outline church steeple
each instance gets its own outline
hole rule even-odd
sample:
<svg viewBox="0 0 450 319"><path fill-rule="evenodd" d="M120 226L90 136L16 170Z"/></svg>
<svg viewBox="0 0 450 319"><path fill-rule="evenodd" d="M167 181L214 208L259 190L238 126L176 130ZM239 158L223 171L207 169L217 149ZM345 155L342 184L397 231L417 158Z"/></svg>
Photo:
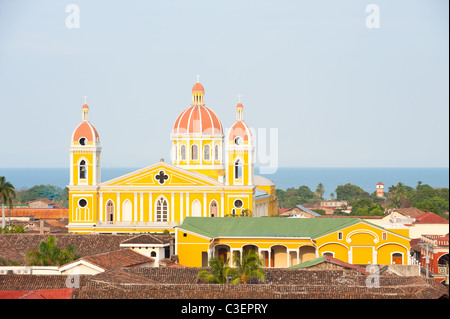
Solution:
<svg viewBox="0 0 450 319"><path fill-rule="evenodd" d="M243 121L243 106L241 102L241 96L239 93L239 101L236 108L236 120L239 121Z"/></svg>
<svg viewBox="0 0 450 319"><path fill-rule="evenodd" d="M84 105L82 107L82 121L85 122L89 121L89 108L87 104L86 103L86 97L88 96L84 96Z"/></svg>

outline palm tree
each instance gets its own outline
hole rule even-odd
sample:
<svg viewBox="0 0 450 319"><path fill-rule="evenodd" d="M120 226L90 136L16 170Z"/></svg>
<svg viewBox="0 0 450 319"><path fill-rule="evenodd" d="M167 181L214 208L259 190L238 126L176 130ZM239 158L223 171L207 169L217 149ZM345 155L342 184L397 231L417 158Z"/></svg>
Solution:
<svg viewBox="0 0 450 319"><path fill-rule="evenodd" d="M242 283L246 284L249 280L253 278L257 278L262 281L265 281L265 275L264 270L260 267L262 267L262 260L255 251L251 250L247 253L243 254L242 258L239 258L236 253L233 258L236 269L236 274L234 279L229 283L233 284L237 284Z"/></svg>
<svg viewBox="0 0 450 319"><path fill-rule="evenodd" d="M391 206L398 208L401 208L407 200L408 192L408 191L405 184L399 182L397 185L389 187L389 195L388 195L391 201Z"/></svg>
<svg viewBox="0 0 450 319"><path fill-rule="evenodd" d="M227 283L230 276L232 277L235 276L235 270L228 266L228 259L214 257L209 260L209 265L210 271L205 269L201 270L198 274L198 278L206 281L210 283L216 283L223 284Z"/></svg>
<svg viewBox="0 0 450 319"><path fill-rule="evenodd" d="M40 243L37 251L31 251L27 253L26 257L28 261L28 265L33 266L52 266L56 265L59 266L80 258L75 254L76 250L76 246L69 246L67 249L63 250L56 245L56 238L53 236L49 236L46 243L45 241Z"/></svg>
<svg viewBox="0 0 450 319"><path fill-rule="evenodd" d="M8 205L11 210L13 207L13 199L14 199L16 195L14 186L9 182L6 181L5 176L0 176L0 199L2 203L2 228L5 228L6 224L5 217L5 204Z"/></svg>
<svg viewBox="0 0 450 319"><path fill-rule="evenodd" d="M316 188L315 193L318 198L322 198L323 195L325 191L324 186L322 183L319 183Z"/></svg>

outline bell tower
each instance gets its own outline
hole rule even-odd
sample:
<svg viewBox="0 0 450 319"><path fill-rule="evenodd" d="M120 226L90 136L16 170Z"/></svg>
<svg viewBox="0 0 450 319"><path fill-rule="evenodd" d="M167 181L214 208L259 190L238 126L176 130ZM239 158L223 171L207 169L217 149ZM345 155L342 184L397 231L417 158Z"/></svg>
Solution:
<svg viewBox="0 0 450 319"><path fill-rule="evenodd" d="M71 140L70 151L70 185L96 185L100 184L100 156L101 152L100 141L98 133L94 127L89 121L89 106L85 103L82 107L82 121L73 132Z"/></svg>
<svg viewBox="0 0 450 319"><path fill-rule="evenodd" d="M246 123L244 123L243 113L244 109L239 97L239 102L236 107L236 121L229 131L227 138L226 151L226 185L253 185L254 173L254 166L253 162L254 151L252 134L250 129Z"/></svg>

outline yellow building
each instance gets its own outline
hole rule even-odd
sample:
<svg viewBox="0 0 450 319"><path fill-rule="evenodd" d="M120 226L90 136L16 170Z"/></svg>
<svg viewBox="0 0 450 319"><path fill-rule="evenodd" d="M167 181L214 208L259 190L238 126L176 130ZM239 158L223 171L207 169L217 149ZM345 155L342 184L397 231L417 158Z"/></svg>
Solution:
<svg viewBox="0 0 450 319"><path fill-rule="evenodd" d="M403 230L399 233L394 230L388 230L357 218L284 218L280 217L266 218L228 218L220 220L212 218L186 218L181 226L176 228L176 253L181 264L191 267L207 267L209 258L216 257L227 258L232 265L235 254L239 257L250 249L257 252L264 262L264 267L289 267L325 255L353 264L409 264L410 246L407 230Z"/></svg>
<svg viewBox="0 0 450 319"><path fill-rule="evenodd" d="M266 178L254 174L254 145L251 131L243 119L243 105L239 102L236 109L237 119L225 138L222 124L218 116L204 104L205 91L201 83L196 83L192 90L192 104L181 113L176 120L171 134L172 148L172 164L163 161L106 182L101 182L101 150L99 134L89 120L89 107L85 104L82 108L82 123L73 131L70 149L69 221L69 231L79 233L116 233L173 231L174 227L182 223L186 217L220 217L245 214L255 217L276 215L278 210L274 184Z"/></svg>

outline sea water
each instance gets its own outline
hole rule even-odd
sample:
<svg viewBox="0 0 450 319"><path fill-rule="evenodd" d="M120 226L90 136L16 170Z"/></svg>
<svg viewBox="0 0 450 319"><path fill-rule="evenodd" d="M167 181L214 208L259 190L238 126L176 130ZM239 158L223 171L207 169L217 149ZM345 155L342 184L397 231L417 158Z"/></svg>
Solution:
<svg viewBox="0 0 450 319"><path fill-rule="evenodd" d="M318 184L323 183L325 190L324 198L329 198L330 193L335 193L336 186L348 183L360 186L361 188L370 193L375 191L377 182L382 182L385 186L385 191L391 186L401 182L412 187L416 187L418 180L433 187L449 187L449 168L316 168L300 167L294 168L283 167L278 169L276 173L268 175L260 174L258 168L255 169L255 175L261 175L273 181L277 188L285 190L292 187L296 188L306 184L313 192ZM29 188L36 185L49 184L63 188L69 184L69 168L0 168L0 176L5 176L7 181L11 182L16 189ZM102 182L115 178L134 171L140 168L102 168L101 173L101 178Z"/></svg>

